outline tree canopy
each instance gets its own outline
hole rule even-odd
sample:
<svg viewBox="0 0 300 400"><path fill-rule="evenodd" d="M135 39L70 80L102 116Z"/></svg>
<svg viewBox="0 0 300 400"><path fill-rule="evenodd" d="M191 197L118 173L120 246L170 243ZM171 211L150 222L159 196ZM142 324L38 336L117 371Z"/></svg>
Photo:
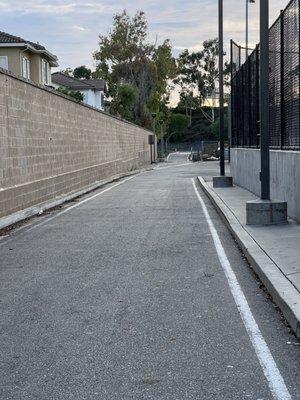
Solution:
<svg viewBox="0 0 300 400"><path fill-rule="evenodd" d="M201 51L195 52L190 52L186 49L179 55L178 62L178 75L174 81L179 87L181 104L188 108L200 108L204 105L208 106L212 99L215 98L218 90L218 81L219 77L218 64L218 56L219 50L218 39L212 39L203 42ZM230 68L229 64L226 61L224 73L225 83L228 85ZM210 122L214 122L214 114L211 115L203 111ZM211 108L213 109L214 105L210 104Z"/></svg>
<svg viewBox="0 0 300 400"><path fill-rule="evenodd" d="M176 63L172 54L170 41L166 40L160 45L149 43L148 38L148 25L144 12L139 11L132 17L125 11L113 17L113 28L108 34L99 36L99 50L94 53L94 57L97 63L96 71L93 76L105 79L108 83L109 95L113 98L118 94L120 87L125 84L130 85L136 90L137 96L133 109L133 117L135 122L143 126L148 127L152 126L152 120L151 113L158 113L168 101L169 97L169 80L175 78L176 74ZM117 112L114 108L112 112Z"/></svg>
<svg viewBox="0 0 300 400"><path fill-rule="evenodd" d="M73 74L74 77L80 79L90 79L92 74L92 73L91 69L87 68L85 65L83 65L74 69Z"/></svg>
<svg viewBox="0 0 300 400"><path fill-rule="evenodd" d="M109 111L113 114L145 127L154 129L158 138L169 138L172 134L172 140L193 140L193 138L213 138L218 128L218 105L213 99L217 99L219 74L218 69L218 39L211 39L203 42L200 51L192 52L185 49L176 60L172 54L172 47L169 40L150 42L148 35L148 25L144 11L139 11L133 16L124 11L114 15L111 30L105 35L99 35L99 49L92 54L96 62L96 70L92 72L84 66L77 67L73 73L75 77L90 79L90 77L103 79L107 82L108 88ZM169 103L171 90L175 86L181 96L177 108L172 110ZM225 63L225 86L229 80L229 64Z"/></svg>
<svg viewBox="0 0 300 400"><path fill-rule="evenodd" d="M111 112L129 121L134 122L134 107L138 98L138 92L136 88L129 84L125 83L120 85L116 88L116 92L114 97L111 102L110 109Z"/></svg>
<svg viewBox="0 0 300 400"><path fill-rule="evenodd" d="M176 114L175 112L171 114L170 119L168 130L168 135L167 135L171 141L180 141L185 137L187 133L187 129L189 124L189 120L187 116L183 114L177 112Z"/></svg>

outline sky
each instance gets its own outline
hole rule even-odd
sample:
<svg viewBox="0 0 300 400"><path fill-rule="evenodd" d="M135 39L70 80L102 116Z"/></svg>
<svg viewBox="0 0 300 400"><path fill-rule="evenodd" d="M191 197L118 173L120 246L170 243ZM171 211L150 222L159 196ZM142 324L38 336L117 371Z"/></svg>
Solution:
<svg viewBox="0 0 300 400"><path fill-rule="evenodd" d="M1 30L44 45L49 51L58 56L59 62L59 69L72 68L80 65L84 65L94 68L92 54L98 47L98 35L107 33L112 23L112 16L125 9L132 15L138 10L145 11L149 25L149 40L161 42L165 39L170 38L176 56L184 49L197 50L201 48L201 43L205 40L217 37L218 28L217 24L218 0L143 0L137 1L113 0L0 0ZM245 44L245 0L224 0L224 38L225 46L228 50L230 38L241 44ZM249 42L252 47L258 41L259 5L259 0L254 4L249 4ZM287 4L289 0L270 0L270 24L276 19L280 12Z"/></svg>

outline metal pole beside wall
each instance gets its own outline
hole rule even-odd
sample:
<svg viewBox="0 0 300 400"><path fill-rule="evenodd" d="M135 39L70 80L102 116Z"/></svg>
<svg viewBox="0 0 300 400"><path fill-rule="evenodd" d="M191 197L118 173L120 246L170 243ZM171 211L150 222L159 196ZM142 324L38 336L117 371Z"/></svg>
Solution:
<svg viewBox="0 0 300 400"><path fill-rule="evenodd" d="M281 95L280 102L280 115L281 121L280 134L280 148L283 149L285 142L284 137L285 139L285 103L284 86L285 88L284 79L284 72L285 68L284 63L285 59L284 50L284 12L285 11L281 10L280 17L280 97Z"/></svg>
<svg viewBox="0 0 300 400"><path fill-rule="evenodd" d="M213 177L213 187L228 187L232 186L232 177L228 176L225 176L225 165L224 142L224 81L223 73L224 75L223 56L223 0L218 0L218 13L219 35L219 50L218 48L219 56L219 126L220 156L220 176Z"/></svg>
<svg viewBox="0 0 300 400"><path fill-rule="evenodd" d="M219 122L220 120L219 129L220 151L220 175L225 177L225 167L224 146L224 85L223 70L224 66L223 63L223 0L219 0Z"/></svg>
<svg viewBox="0 0 300 400"><path fill-rule="evenodd" d="M245 43L246 51L246 61L248 57L248 40L249 24L249 0L246 0L246 39Z"/></svg>
<svg viewBox="0 0 300 400"><path fill-rule="evenodd" d="M269 137L269 0L260 0L260 120L261 166L261 200L270 200L270 160Z"/></svg>

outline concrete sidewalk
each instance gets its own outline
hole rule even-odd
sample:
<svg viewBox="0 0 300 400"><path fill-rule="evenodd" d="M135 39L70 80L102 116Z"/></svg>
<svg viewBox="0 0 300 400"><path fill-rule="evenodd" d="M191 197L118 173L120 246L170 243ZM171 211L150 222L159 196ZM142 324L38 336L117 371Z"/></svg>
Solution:
<svg viewBox="0 0 300 400"><path fill-rule="evenodd" d="M258 198L250 192L242 188L235 186L231 188L213 188L212 181L199 177L198 180L202 188L210 198L214 205L225 221L252 266L271 295L276 304L279 306L297 337L300 337L300 224L290 220L288 224L277 226L250 226L246 225L246 202L249 200L254 200Z"/></svg>

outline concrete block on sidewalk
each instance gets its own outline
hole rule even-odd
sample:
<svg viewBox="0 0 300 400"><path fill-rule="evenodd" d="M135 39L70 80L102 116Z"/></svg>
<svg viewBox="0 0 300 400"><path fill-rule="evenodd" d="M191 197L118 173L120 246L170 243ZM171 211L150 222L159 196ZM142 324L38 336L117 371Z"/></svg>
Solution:
<svg viewBox="0 0 300 400"><path fill-rule="evenodd" d="M246 203L246 220L247 225L275 225L280 224L287 223L287 203L280 201L263 200L257 199L259 200L251 200Z"/></svg>
<svg viewBox="0 0 300 400"><path fill-rule="evenodd" d="M213 177L213 187L217 188L228 187L232 187L233 185L233 180L231 176L216 176L218 177Z"/></svg>

